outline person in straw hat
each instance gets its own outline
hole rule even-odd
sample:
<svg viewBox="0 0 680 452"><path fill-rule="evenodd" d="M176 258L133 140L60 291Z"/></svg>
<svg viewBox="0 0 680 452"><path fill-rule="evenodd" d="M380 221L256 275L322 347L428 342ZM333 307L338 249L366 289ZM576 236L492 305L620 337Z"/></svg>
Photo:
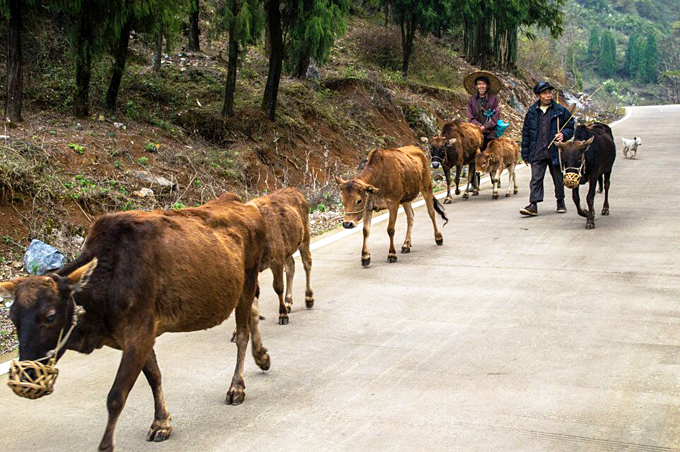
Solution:
<svg viewBox="0 0 680 452"><path fill-rule="evenodd" d="M484 139L481 149L484 152L489 142L496 138L496 128L500 115L500 109L498 100L496 96L502 87L500 80L494 74L484 71L475 71L464 78L464 86L471 96L468 101L467 106L467 117L469 122L480 126ZM479 186L480 173L476 171L474 186Z"/></svg>
<svg viewBox="0 0 680 452"><path fill-rule="evenodd" d="M500 109L498 100L496 96L502 87L500 80L494 74L484 71L475 71L464 78L464 87L471 96L468 101L467 106L467 115L468 121L477 125L480 127L484 136L484 142L482 146L482 151L485 150L489 142L496 137L495 130L500 114Z"/></svg>

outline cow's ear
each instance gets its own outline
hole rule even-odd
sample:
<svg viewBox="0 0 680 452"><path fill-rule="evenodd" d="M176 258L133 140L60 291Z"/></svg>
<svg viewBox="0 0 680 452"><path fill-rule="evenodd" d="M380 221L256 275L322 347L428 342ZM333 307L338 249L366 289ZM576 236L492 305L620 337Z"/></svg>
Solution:
<svg viewBox="0 0 680 452"><path fill-rule="evenodd" d="M343 184L347 182L341 178L337 176L335 176L335 179L338 185L342 185Z"/></svg>
<svg viewBox="0 0 680 452"><path fill-rule="evenodd" d="M4 283L0 283L0 297L1 297L5 300L9 301L14 300L15 291L15 287L14 283L10 282L2 282Z"/></svg>
<svg viewBox="0 0 680 452"><path fill-rule="evenodd" d="M87 284L92 273L98 264L98 259L95 257L88 263L78 268L72 272L67 276L67 281L70 288L75 292L80 291Z"/></svg>
<svg viewBox="0 0 680 452"><path fill-rule="evenodd" d="M561 149L565 147L565 143L563 142L555 142L554 144L559 148Z"/></svg>
<svg viewBox="0 0 680 452"><path fill-rule="evenodd" d="M429 142L428 138L423 136L423 137L420 138L420 141L424 144L430 143Z"/></svg>
<svg viewBox="0 0 680 452"><path fill-rule="evenodd" d="M592 136L587 140L585 141L585 145L588 146L590 146L592 143L594 139L594 136Z"/></svg>
<svg viewBox="0 0 680 452"><path fill-rule="evenodd" d="M365 187L365 191L369 193L374 194L380 191L378 188L369 184Z"/></svg>

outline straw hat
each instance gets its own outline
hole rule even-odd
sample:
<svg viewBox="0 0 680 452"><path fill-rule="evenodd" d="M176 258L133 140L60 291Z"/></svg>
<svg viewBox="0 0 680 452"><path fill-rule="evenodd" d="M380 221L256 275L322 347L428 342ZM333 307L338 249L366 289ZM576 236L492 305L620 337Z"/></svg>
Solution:
<svg viewBox="0 0 680 452"><path fill-rule="evenodd" d="M476 71L466 76L463 83L465 88L469 94L474 95L478 93L476 86L476 80L481 77L485 78L489 80L489 86L488 91L493 94L497 94L502 89L502 85L500 81L494 74L484 71Z"/></svg>

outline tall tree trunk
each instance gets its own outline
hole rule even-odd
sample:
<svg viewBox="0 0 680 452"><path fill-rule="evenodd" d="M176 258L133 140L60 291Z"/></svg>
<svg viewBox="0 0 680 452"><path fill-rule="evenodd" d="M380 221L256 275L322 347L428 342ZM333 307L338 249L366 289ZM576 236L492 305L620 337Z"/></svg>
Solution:
<svg viewBox="0 0 680 452"><path fill-rule="evenodd" d="M310 62L310 57L305 50L306 54L300 58L294 70L293 76L299 79L305 78Z"/></svg>
<svg viewBox="0 0 680 452"><path fill-rule="evenodd" d="M225 92L224 104L222 112L223 116L230 117L234 115L234 100L236 85L237 68L238 52L239 48L235 33L236 25L235 20L232 20L229 29L229 43L228 47L229 51L228 60L228 68ZM233 4L235 11L232 11L235 18L238 13L237 3L235 0Z"/></svg>
<svg viewBox="0 0 680 452"><path fill-rule="evenodd" d="M159 30L156 35L155 42L154 54L153 63L153 71L158 74L160 73L162 56L163 38L163 34L162 30Z"/></svg>
<svg viewBox="0 0 680 452"><path fill-rule="evenodd" d="M188 42L188 50L195 51L200 51L200 46L199 37L200 33L199 24L199 0L192 0L192 8L189 19Z"/></svg>
<svg viewBox="0 0 680 452"><path fill-rule="evenodd" d="M81 118L89 116L89 88L91 76L91 49L93 38L93 33L92 24L90 20L90 0L83 0L80 15L79 31L77 41L76 70L76 92L74 98L74 116Z"/></svg>
<svg viewBox="0 0 680 452"><path fill-rule="evenodd" d="M413 14L404 14L400 21L401 35L403 56L402 71L403 76L407 77L409 65L412 54L414 38L417 25Z"/></svg>
<svg viewBox="0 0 680 452"><path fill-rule="evenodd" d="M280 0L268 0L267 5L267 25L270 32L271 52L269 62L268 76L262 103L262 109L268 116L270 120L274 121L280 80L282 72L284 53L284 48L282 34L280 4Z"/></svg>
<svg viewBox="0 0 680 452"><path fill-rule="evenodd" d="M516 27L509 31L508 30L507 45L507 53L506 70L514 70L517 68L518 48L518 30Z"/></svg>
<svg viewBox="0 0 680 452"><path fill-rule="evenodd" d="M383 27L387 27L389 23L389 1L385 0L383 0L383 2L384 22Z"/></svg>
<svg viewBox="0 0 680 452"><path fill-rule="evenodd" d="M23 82L22 67L22 48L21 44L22 18L21 0L10 0L9 5L8 41L7 82L5 113L5 117L13 122L20 122L22 119L21 115L22 111L22 86Z"/></svg>
<svg viewBox="0 0 680 452"><path fill-rule="evenodd" d="M118 44L114 49L114 61L112 69L112 74L108 90L107 89L106 102L107 108L115 112L117 99L121 82L124 72L128 50L129 40L132 20L131 18L126 21L121 30Z"/></svg>

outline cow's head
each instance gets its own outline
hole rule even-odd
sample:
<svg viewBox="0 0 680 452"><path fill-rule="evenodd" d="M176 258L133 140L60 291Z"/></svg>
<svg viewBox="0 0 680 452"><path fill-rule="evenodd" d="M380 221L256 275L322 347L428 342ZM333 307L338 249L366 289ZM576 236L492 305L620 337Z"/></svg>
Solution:
<svg viewBox="0 0 680 452"><path fill-rule="evenodd" d="M345 211L343 226L348 229L354 228L363 217L366 207L369 195L377 193L379 189L363 181L356 179L346 181L336 176L336 182L338 183L341 193L341 197Z"/></svg>
<svg viewBox="0 0 680 452"><path fill-rule="evenodd" d="M581 171L583 167L585 157L585 153L594 140L594 136L591 136L589 139L554 143L560 148L562 169L565 174L564 176L565 184L568 188L577 188L581 175ZM566 181L570 181L572 186L568 185ZM571 173L574 176L567 176Z"/></svg>
<svg viewBox="0 0 680 452"><path fill-rule="evenodd" d="M435 169L440 168L447 159L448 152L451 147L453 147L457 140L456 138L447 139L442 136L436 136L429 140L425 137L420 138L425 145L429 143L430 147L431 167Z"/></svg>
<svg viewBox="0 0 680 452"><path fill-rule="evenodd" d="M475 156L475 166L478 171L488 172L490 167L495 163L495 155L488 152L482 152L478 149Z"/></svg>
<svg viewBox="0 0 680 452"><path fill-rule="evenodd" d="M74 304L70 302L72 294L82 289L87 283L91 274L98 264L95 258L89 263L78 268L65 277L54 274L46 276L33 276L16 278L9 282L0 283L0 296L7 300L13 300L10 310L10 317L16 328L19 340L19 361L33 361L45 357L48 351L55 349L60 333L64 329L63 336L70 327L74 308ZM62 355L66 349L62 348L57 359Z"/></svg>

